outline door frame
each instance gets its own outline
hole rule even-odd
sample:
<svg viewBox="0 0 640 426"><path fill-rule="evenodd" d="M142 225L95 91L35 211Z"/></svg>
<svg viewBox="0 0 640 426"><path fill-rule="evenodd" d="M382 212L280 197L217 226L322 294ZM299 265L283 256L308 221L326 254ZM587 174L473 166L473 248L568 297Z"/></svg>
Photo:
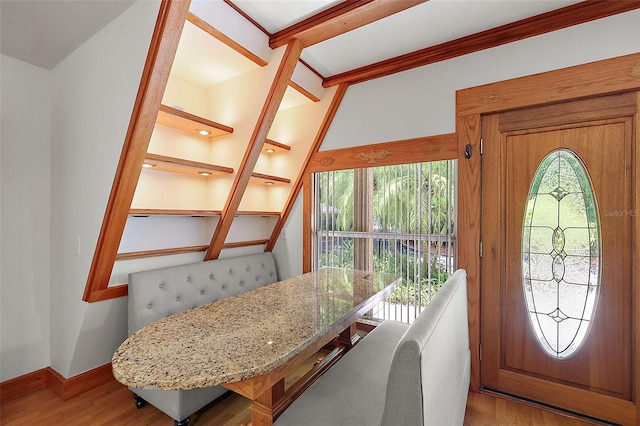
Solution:
<svg viewBox="0 0 640 426"><path fill-rule="evenodd" d="M481 116L489 114L523 108L619 93L634 92L640 101L640 52L623 56L461 90L456 92L456 133L458 137L458 239L465 244L458 244L457 262L459 267L467 270L471 361L471 381L470 390L476 392L480 391L480 322L481 318L480 305L481 208ZM635 249L631 256L632 274L636 289L634 300L635 341L633 349L637 358L640 354L640 284L637 280L640 262L640 230L634 221ZM637 113L634 140L635 167L631 177L637 181L640 176L640 118ZM636 416L640 420L640 410L637 402L640 391L640 368L634 371ZM635 210L640 211L640 185L634 189Z"/></svg>

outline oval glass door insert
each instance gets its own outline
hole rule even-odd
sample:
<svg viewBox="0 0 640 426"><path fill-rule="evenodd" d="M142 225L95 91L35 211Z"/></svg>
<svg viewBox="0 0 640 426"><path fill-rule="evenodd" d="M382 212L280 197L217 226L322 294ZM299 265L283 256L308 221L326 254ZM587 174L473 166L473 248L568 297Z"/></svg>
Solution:
<svg viewBox="0 0 640 426"><path fill-rule="evenodd" d="M591 182L583 163L574 152L564 149L558 149L547 155L542 161L533 177L526 204L522 235L522 265L523 291L532 329L545 353L556 359L566 359L575 354L585 341L594 315L599 293L601 263L600 250L600 226L597 206Z"/></svg>

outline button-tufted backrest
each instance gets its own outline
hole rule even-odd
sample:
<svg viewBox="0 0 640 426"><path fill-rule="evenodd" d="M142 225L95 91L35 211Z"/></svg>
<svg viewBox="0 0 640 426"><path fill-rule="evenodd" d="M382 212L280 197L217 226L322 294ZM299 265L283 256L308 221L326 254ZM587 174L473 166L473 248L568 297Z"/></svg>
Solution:
<svg viewBox="0 0 640 426"><path fill-rule="evenodd" d="M262 253L163 268L129 274L128 321L129 336L149 323L159 319L267 285L278 281L275 265L272 252Z"/></svg>

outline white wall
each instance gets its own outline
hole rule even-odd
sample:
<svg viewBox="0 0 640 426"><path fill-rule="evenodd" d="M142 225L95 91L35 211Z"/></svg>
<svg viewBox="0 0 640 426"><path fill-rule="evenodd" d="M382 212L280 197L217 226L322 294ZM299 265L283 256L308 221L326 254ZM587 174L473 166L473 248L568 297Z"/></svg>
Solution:
<svg viewBox="0 0 640 426"><path fill-rule="evenodd" d="M50 222L50 110L51 100L49 71L6 56L1 56L0 63L1 132L0 137L0 202L1 206L0 291L0 382L49 366L50 348Z"/></svg>
<svg viewBox="0 0 640 426"><path fill-rule="evenodd" d="M438 63L429 65L349 87L323 143L320 150L325 150L455 132L455 94L457 90L484 84L624 55L640 51L640 10L622 14ZM288 219L286 249L287 253L302 252L302 228L292 224L302 223L300 208ZM279 272L286 274L297 270L298 266L279 256L278 261ZM275 252L280 253L280 247L284 242L280 241Z"/></svg>
<svg viewBox="0 0 640 426"><path fill-rule="evenodd" d="M2 230L0 306L1 333L1 381L50 365L66 378L109 362L117 346L126 336L126 297L87 305L81 298L131 112L158 9L158 1L143 0L135 4L50 72L2 56L1 193L0 225ZM455 91L467 87L640 51L640 10L549 34L350 87L320 150L453 132ZM280 276L284 278L301 272L302 234L302 208L299 196L275 251Z"/></svg>
<svg viewBox="0 0 640 426"><path fill-rule="evenodd" d="M283 228L273 251L276 262L277 271L279 279L285 279L302 274L302 263L303 259L302 240L303 218L302 214L303 204L303 197L301 192L296 199L289 216Z"/></svg>
<svg viewBox="0 0 640 426"><path fill-rule="evenodd" d="M349 87L346 95L320 150L334 149L348 145L361 145L451 132L455 132L455 92L460 89L604 59L640 51L640 10L630 12L513 43L374 80Z"/></svg>
<svg viewBox="0 0 640 426"><path fill-rule="evenodd" d="M63 376L69 377L110 362L113 352L126 337L127 299L123 298L88 304L81 300L105 209L118 162L159 8L159 1L144 0L136 3L79 48L52 70L51 215L51 352L50 365Z"/></svg>

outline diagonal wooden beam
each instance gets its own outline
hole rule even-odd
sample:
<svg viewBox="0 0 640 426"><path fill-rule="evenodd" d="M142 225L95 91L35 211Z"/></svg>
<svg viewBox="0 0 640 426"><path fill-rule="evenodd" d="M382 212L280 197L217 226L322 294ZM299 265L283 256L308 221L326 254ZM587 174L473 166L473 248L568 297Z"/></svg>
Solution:
<svg viewBox="0 0 640 426"><path fill-rule="evenodd" d="M138 91L104 216L83 296L83 301L92 302L126 294L126 289L122 286L115 288L108 288L109 281L136 188L141 169L162 99L189 7L191 1L175 0L162 0Z"/></svg>
<svg viewBox="0 0 640 426"><path fill-rule="evenodd" d="M611 1L607 0L589 0L525 19L410 53L345 72L324 79L323 86L329 87L344 83L355 84L441 61L450 59L468 54L576 25L617 14L640 8L640 0Z"/></svg>
<svg viewBox="0 0 640 426"><path fill-rule="evenodd" d="M397 13L427 1L428 0L347 0L322 12L282 30L272 35L269 44L272 49L285 45L293 39L298 39L307 47L321 42Z"/></svg>
<svg viewBox="0 0 640 426"><path fill-rule="evenodd" d="M258 119L246 151L235 178L228 198L211 240L211 244L205 255L204 260L215 259L219 256L253 171L261 152L264 143L299 59L303 46L299 40L292 40L288 45L278 69L264 105Z"/></svg>
<svg viewBox="0 0 640 426"><path fill-rule="evenodd" d="M289 216L294 204L303 185L304 180L311 158L317 153L336 114L339 106L348 88L347 83L339 86L335 94L327 111L311 147L302 166L292 189L287 200L285 207L277 222L267 245L264 251L272 251Z"/></svg>

